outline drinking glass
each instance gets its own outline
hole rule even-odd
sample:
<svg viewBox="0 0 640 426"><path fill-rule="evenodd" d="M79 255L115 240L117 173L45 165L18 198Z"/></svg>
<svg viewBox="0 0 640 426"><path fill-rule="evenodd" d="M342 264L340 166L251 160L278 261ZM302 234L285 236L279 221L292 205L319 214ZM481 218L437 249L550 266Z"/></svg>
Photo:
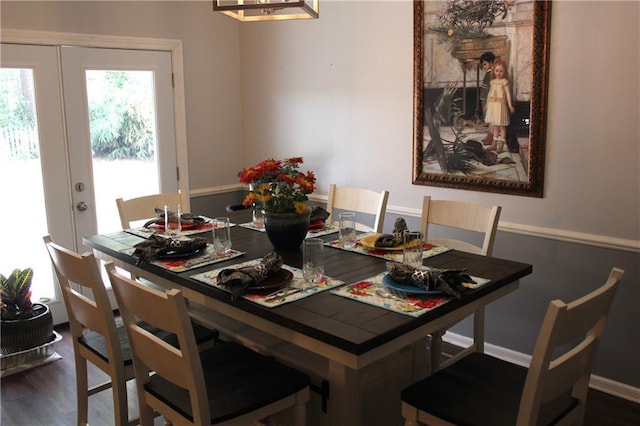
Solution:
<svg viewBox="0 0 640 426"><path fill-rule="evenodd" d="M254 227L259 228L264 228L264 211L261 205L255 203L252 207L252 223Z"/></svg>
<svg viewBox="0 0 640 426"><path fill-rule="evenodd" d="M422 232L405 231L403 235L404 240L403 257L403 263L414 268L419 268L423 266L423 255Z"/></svg>
<svg viewBox="0 0 640 426"><path fill-rule="evenodd" d="M174 236L181 232L182 229L181 224L181 208L180 204L165 204L164 207L165 233L169 236Z"/></svg>
<svg viewBox="0 0 640 426"><path fill-rule="evenodd" d="M339 239L344 248L352 248L356 245L357 241L355 225L355 212L344 212L339 214Z"/></svg>
<svg viewBox="0 0 640 426"><path fill-rule="evenodd" d="M308 238L303 241L303 276L306 283L317 283L321 281L324 273L324 262L323 253L324 241L319 238Z"/></svg>
<svg viewBox="0 0 640 426"><path fill-rule="evenodd" d="M217 217L213 219L212 227L213 237L213 247L215 252L219 254L227 254L231 251L232 243L231 245L230 226L230 222L228 217Z"/></svg>

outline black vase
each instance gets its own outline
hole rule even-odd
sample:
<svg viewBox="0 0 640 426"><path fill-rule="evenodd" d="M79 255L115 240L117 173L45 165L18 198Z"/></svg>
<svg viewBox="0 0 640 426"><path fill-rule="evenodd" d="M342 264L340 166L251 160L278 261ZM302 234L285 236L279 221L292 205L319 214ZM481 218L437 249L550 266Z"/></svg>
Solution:
<svg viewBox="0 0 640 426"><path fill-rule="evenodd" d="M309 226L309 212L304 214L292 213L279 213L265 212L265 217L264 221L266 233L270 241L276 250L287 251L298 250L306 236Z"/></svg>
<svg viewBox="0 0 640 426"><path fill-rule="evenodd" d="M12 320L4 320L0 321L0 325L2 337L1 342L1 353L4 355L37 347L50 341L53 336L53 321L49 306L42 304L34 303L32 309L36 314L35 316L28 318Z"/></svg>

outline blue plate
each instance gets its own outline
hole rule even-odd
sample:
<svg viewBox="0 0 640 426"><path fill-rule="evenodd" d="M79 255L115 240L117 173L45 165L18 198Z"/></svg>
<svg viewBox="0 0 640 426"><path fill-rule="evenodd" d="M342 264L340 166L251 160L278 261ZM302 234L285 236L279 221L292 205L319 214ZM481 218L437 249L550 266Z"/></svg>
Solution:
<svg viewBox="0 0 640 426"><path fill-rule="evenodd" d="M410 294L429 295L434 294L441 294L444 293L440 290L427 290L423 288L408 284L396 282L388 274L384 276L382 281L384 286L391 290L405 293Z"/></svg>

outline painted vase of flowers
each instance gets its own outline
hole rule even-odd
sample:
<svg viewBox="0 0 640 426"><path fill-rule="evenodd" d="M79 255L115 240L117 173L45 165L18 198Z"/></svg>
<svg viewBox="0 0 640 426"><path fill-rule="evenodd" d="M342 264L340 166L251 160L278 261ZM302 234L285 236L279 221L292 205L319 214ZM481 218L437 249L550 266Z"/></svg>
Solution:
<svg viewBox="0 0 640 426"><path fill-rule="evenodd" d="M315 190L316 177L312 171L302 172L298 169L303 162L303 157L294 157L281 160L267 159L252 167L243 169L239 174L239 182L250 185L250 189L243 202L245 206L261 205L265 213L264 224L266 233L274 248L285 251L298 250L308 231L310 209L307 203L309 194Z"/></svg>

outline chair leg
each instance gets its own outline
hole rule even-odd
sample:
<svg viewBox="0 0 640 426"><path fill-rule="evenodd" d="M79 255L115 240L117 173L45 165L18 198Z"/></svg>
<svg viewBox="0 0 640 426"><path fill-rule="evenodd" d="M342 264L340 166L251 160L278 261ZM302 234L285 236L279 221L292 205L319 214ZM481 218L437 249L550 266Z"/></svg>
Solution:
<svg viewBox="0 0 640 426"><path fill-rule="evenodd" d="M88 390L87 367L87 361L83 358L76 356L75 359L76 381L77 412L77 424L80 426L84 426L88 424Z"/></svg>
<svg viewBox="0 0 640 426"><path fill-rule="evenodd" d="M114 414L115 424L121 426L128 426L129 422L128 415L128 401L127 396L126 381L123 374L120 378L115 375L118 373L112 372L112 390L114 409Z"/></svg>

